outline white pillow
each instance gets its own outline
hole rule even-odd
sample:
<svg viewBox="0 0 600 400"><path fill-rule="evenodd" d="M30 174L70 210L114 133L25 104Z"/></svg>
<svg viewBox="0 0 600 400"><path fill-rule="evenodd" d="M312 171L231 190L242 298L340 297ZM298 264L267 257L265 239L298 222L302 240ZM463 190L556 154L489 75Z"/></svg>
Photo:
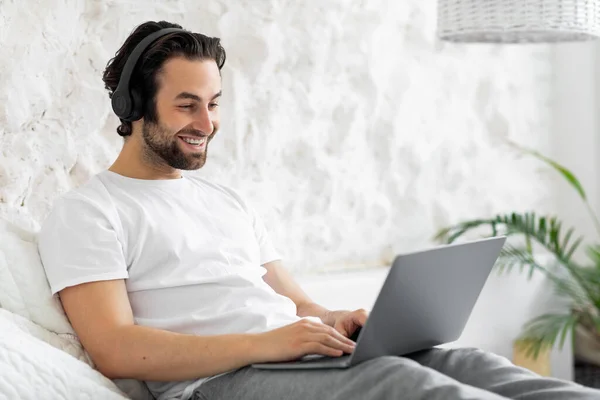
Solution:
<svg viewBox="0 0 600 400"><path fill-rule="evenodd" d="M78 399L82 398L95 399L123 400L128 398L111 381L85 363L58 349L71 346L54 334L39 327L34 326L30 321L4 310L0 310L0 330L2 337L0 345L0 392L9 398L30 399ZM54 342L51 346L47 341Z"/></svg>
<svg viewBox="0 0 600 400"><path fill-rule="evenodd" d="M69 340L74 347L62 347L61 350L65 351L93 367L93 363L87 352L84 352L59 300L58 295L51 296L51 290L37 248L36 233L21 228L0 218L0 303L1 307L31 321L49 331ZM118 379L113 382L131 398L141 400L153 399L146 385L141 381L130 379ZM54 346L52 336L35 336Z"/></svg>
<svg viewBox="0 0 600 400"><path fill-rule="evenodd" d="M28 319L52 332L63 334L75 334L66 316L57 295L52 296L37 248L36 233L22 229L0 218L0 303L3 308Z"/></svg>

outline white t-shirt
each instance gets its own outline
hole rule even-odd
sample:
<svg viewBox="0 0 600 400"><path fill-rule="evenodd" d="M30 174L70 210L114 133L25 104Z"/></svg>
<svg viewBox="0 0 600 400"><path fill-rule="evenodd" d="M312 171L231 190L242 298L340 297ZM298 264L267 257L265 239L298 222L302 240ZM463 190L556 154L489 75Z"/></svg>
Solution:
<svg viewBox="0 0 600 400"><path fill-rule="evenodd" d="M53 294L66 287L93 281L124 279L136 324L187 334L208 335L264 332L298 321L296 305L288 298L277 294L262 278L266 271L262 265L279 258L258 215L232 190L197 177L185 176L181 179L161 180L143 180L130 178L104 170L82 186L66 194L56 201L39 234L39 251ZM146 382L156 398L188 397L205 378L194 381L176 382Z"/></svg>

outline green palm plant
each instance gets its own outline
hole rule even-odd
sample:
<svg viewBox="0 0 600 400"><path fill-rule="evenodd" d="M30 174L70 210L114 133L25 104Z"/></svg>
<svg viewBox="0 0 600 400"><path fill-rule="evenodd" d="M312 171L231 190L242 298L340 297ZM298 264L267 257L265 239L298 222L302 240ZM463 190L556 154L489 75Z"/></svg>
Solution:
<svg viewBox="0 0 600 400"><path fill-rule="evenodd" d="M468 220L442 229L436 234L435 240L450 244L467 233L488 228L489 236L503 235L522 238L517 244L512 243L517 239L507 241L495 266L502 273L517 268L522 272L527 271L530 279L534 271L539 271L551 281L558 295L569 304L568 310L561 313L548 313L533 319L526 324L517 340L517 345L521 347L529 357L536 359L540 353L557 345L562 348L567 337L576 338L575 332L581 329L600 347L600 243L588 244L582 247L583 237L576 236L573 228L565 230L557 216L539 216L532 212L519 213L513 212L488 218ZM535 157L551 167L561 175L576 191L586 207L595 225L596 229L600 235L600 224L597 216L592 209L581 183L571 172L561 165L536 151L516 146L522 152ZM551 262L539 262L540 249L545 253L551 255ZM582 261L576 261L576 252L581 249L586 248Z"/></svg>

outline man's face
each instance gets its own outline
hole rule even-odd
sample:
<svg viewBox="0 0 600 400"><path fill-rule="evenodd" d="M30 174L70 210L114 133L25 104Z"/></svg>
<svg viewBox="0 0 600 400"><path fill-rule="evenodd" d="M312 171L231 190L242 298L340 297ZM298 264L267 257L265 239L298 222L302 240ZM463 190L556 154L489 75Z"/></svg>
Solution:
<svg viewBox="0 0 600 400"><path fill-rule="evenodd" d="M157 123L144 121L142 130L144 146L144 151L149 158L167 164L173 168L183 170L195 170L201 168L206 162L208 144L218 130L219 122L218 100L221 94L221 76L214 60L188 60L182 57L177 57L164 62L162 73L157 76L158 89L156 95L156 107Z"/></svg>

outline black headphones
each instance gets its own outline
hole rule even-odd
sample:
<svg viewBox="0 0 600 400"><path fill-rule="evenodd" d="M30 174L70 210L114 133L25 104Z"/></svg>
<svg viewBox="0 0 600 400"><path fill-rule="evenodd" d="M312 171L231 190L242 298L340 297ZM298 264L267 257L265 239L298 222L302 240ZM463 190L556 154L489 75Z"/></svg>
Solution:
<svg viewBox="0 0 600 400"><path fill-rule="evenodd" d="M174 28L163 28L147 36L137 45L129 56L122 71L118 85L111 97L112 108L116 115L121 119L127 121L132 121L139 120L143 115L143 100L141 94L136 90L129 87L131 76L138 61L144 50L157 39L167 34L174 32L184 32L184 29Z"/></svg>

